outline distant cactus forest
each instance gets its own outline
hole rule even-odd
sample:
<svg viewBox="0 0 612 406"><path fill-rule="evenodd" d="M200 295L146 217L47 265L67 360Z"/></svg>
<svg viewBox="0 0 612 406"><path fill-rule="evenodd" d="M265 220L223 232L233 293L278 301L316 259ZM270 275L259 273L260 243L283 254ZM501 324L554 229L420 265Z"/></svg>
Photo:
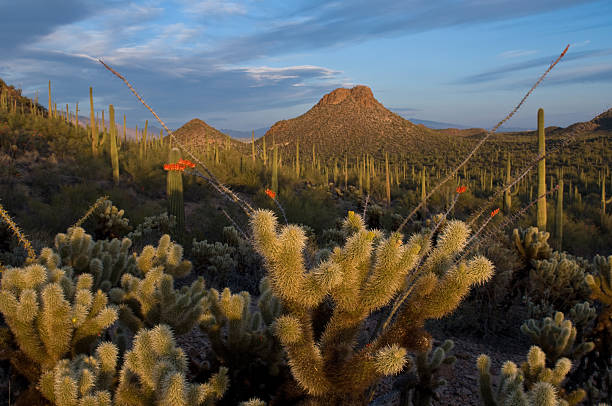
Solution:
<svg viewBox="0 0 612 406"><path fill-rule="evenodd" d="M152 131L148 119L129 136L125 118L112 107L93 104L96 89L89 88L90 106L56 105L52 82L33 100L0 79L0 271L0 405L108 406L113 405L400 405L404 406L443 405L612 405L612 147L612 110L567 128L546 127L546 107L532 112L538 131L509 133L480 130L430 130L393 115L375 100L366 86L333 91L302 117L277 123L261 139L239 142L196 119L174 133ZM361 130L342 131L357 120ZM469 351L472 343L491 352Z"/></svg>

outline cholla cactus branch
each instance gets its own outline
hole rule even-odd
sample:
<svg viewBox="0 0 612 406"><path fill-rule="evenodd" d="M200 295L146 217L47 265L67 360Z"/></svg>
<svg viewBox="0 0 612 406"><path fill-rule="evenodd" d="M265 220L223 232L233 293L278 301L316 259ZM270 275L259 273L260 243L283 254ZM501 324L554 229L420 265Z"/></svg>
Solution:
<svg viewBox="0 0 612 406"><path fill-rule="evenodd" d="M105 195L97 199L96 201L87 211L71 228L73 228L80 227L87 219L96 209L98 207L107 200L108 200L109 196Z"/></svg>
<svg viewBox="0 0 612 406"><path fill-rule="evenodd" d="M32 247L30 242L23 233L3 207L0 203L0 216L20 242L26 250L28 254L28 262L33 262L36 258L36 253Z"/></svg>

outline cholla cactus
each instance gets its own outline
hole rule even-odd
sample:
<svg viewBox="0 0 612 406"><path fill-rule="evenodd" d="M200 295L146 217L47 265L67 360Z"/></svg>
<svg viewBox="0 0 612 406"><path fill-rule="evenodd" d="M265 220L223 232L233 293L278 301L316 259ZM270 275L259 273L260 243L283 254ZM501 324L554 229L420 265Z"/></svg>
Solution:
<svg viewBox="0 0 612 406"><path fill-rule="evenodd" d="M12 332L21 351L42 371L52 369L58 361L68 354L75 355L81 352L87 352L103 330L110 326L117 318L117 310L111 306L107 306L107 296L100 290L92 294L93 277L89 274L81 274L74 284L70 274L60 269L50 270L39 264L33 264L22 268L7 269L3 272L0 293L0 310ZM11 361L23 360L22 356Z"/></svg>
<svg viewBox="0 0 612 406"><path fill-rule="evenodd" d="M401 405L432 405L433 399L440 400L437 388L446 384L446 379L439 377L438 370L443 364L448 365L453 365L456 361L456 357L449 354L455 343L451 340L445 340L443 344L432 349L417 354L416 363L416 370L402 376L396 380L393 387L399 387L402 399Z"/></svg>
<svg viewBox="0 0 612 406"><path fill-rule="evenodd" d="M152 246L146 246L143 250L141 255L135 257L140 270L144 275L144 279L130 274L124 274L121 279L121 287L112 289L109 294L111 299L114 303L120 304L120 319L122 323L134 332L143 327L152 327L159 323L169 324L177 334L184 334L191 330L198 320L205 309L205 291L203 278L198 278L190 287L184 286L179 290L174 289L174 279L172 275L179 276L185 276L191 269L191 262L182 259L182 247L177 244L171 243L168 235L164 235L161 239L157 249Z"/></svg>
<svg viewBox="0 0 612 406"><path fill-rule="evenodd" d="M169 234L176 226L176 217L172 215L168 216L167 211L161 214L156 216L145 217L143 222L136 227L135 230L127 234L126 237L133 241L133 243L141 248L148 243L156 242L164 234Z"/></svg>
<svg viewBox="0 0 612 406"><path fill-rule="evenodd" d="M182 349L176 347L172 332L168 326L161 324L150 330L143 329L139 331L135 338L132 350L125 354L125 360L120 373L119 384L115 394L115 403L128 406L173 405L193 406L197 405L210 404L222 397L228 387L227 368L223 367L204 384L191 384L186 381L187 363L187 358Z"/></svg>
<svg viewBox="0 0 612 406"><path fill-rule="evenodd" d="M78 405L105 406L111 406L112 385L116 373L118 349L111 343L106 342L99 345L94 356L86 356L82 354L71 360L63 359L57 363L53 369L44 373L40 379L39 390L49 401L58 406L74 406Z"/></svg>
<svg viewBox="0 0 612 406"><path fill-rule="evenodd" d="M583 301L589 297L589 288L585 280L585 271L588 265L579 259L571 257L564 253L554 252L549 259L532 261L533 268L529 272L529 276L528 295L539 301L548 301L555 309L566 312L575 304Z"/></svg>
<svg viewBox="0 0 612 406"><path fill-rule="evenodd" d="M173 288L173 277L163 273L163 268L157 267L146 273L144 280L130 275L124 275L121 283L122 287L111 289L110 296L114 303L120 303L120 319L122 323L134 332L143 327L151 327L159 323L165 323L171 326L177 334L183 334L189 332L197 322L205 308L205 291L203 278L198 278L190 287L184 286L178 291Z"/></svg>
<svg viewBox="0 0 612 406"><path fill-rule="evenodd" d="M561 385L571 367L570 359L562 358L558 360L554 369L545 368L545 355L539 347L532 345L527 356L527 361L522 364L520 369L512 361L506 361L502 367L500 380L496 393L493 393L490 370L490 358L482 353L477 360L477 367L479 371L479 381L481 398L485 406L509 405L526 406L570 406L578 404L586 395L582 388L567 395Z"/></svg>
<svg viewBox="0 0 612 406"><path fill-rule="evenodd" d="M113 205L111 200L106 200L94 210L93 214L95 221L95 232L96 240L119 238L131 231L132 229L127 218L123 218L124 210L120 210L115 206Z"/></svg>
<svg viewBox="0 0 612 406"><path fill-rule="evenodd" d="M576 343L577 330L573 325L571 320L564 320L564 314L560 312L556 312L554 318L547 317L539 321L532 319L527 320L521 327L521 332L529 336L534 344L543 350L546 355L547 360L551 363L555 363L562 356L568 357L576 363L587 353L593 350L595 344L591 342L584 342Z"/></svg>
<svg viewBox="0 0 612 406"><path fill-rule="evenodd" d="M220 293L212 288L208 293L209 312L203 316L200 322L200 328L208 334L215 355L221 363L229 367L232 374L239 369L248 368L252 362L257 360L267 365L270 375L277 375L279 371L279 366L282 362L282 349L273 334L273 322L281 314L281 306L279 301L271 292L269 283L265 277L260 283L261 294L258 301L259 311L251 311L251 297L249 293L244 291L234 295L227 287Z"/></svg>
<svg viewBox="0 0 612 406"><path fill-rule="evenodd" d="M528 265L531 260L542 259L546 259L550 257L552 253L552 250L548 243L550 233L543 231L539 231L537 227L530 227L524 230L522 229L514 229L513 234L513 238L516 249Z"/></svg>
<svg viewBox="0 0 612 406"><path fill-rule="evenodd" d="M383 376L399 373L407 364L406 350L426 350L430 344L430 336L422 329L425 319L442 317L455 309L472 284L484 282L492 276L493 265L482 256L453 266L454 257L465 247L469 233L469 227L460 221L449 221L422 267L415 269L420 259L429 251L430 241L427 235L413 235L405 245L400 234L396 232L386 239L380 231L367 230L361 217L351 212L345 221L345 228L352 231L344 246L335 248L329 258L307 272L302 253L306 238L303 230L296 226L285 226L277 233L277 220L271 211L257 210L251 218L255 246L263 256L269 272L272 289L289 313L276 319L276 333L287 352L293 376L309 395L319 398L347 399L353 396L361 396L364 390ZM410 289L405 305L399 312L393 324L383 326L383 331L373 342L360 349L355 348L357 335L364 320L374 311L388 304L393 297L404 288ZM335 303L333 312L319 340L315 340L312 322L313 312L329 294Z"/></svg>
<svg viewBox="0 0 612 406"><path fill-rule="evenodd" d="M44 248L41 252L38 262L49 269L54 269L59 267L70 266L76 274L88 273L94 276L93 290L100 289L106 293L113 287L118 286L121 276L126 273L140 274L134 257L130 254L131 240L125 238L120 241L116 238L111 241L103 240L94 242L89 234L86 234L84 229L79 227L71 227L66 234L60 233L55 236L55 251L49 248Z"/></svg>
<svg viewBox="0 0 612 406"><path fill-rule="evenodd" d="M135 257L140 271L144 274L155 267L163 267L165 273L179 278L188 275L192 268L191 262L187 260L183 260L183 249L181 245L172 242L169 235L165 234L160 238L157 249L150 245L144 247L140 256Z"/></svg>
<svg viewBox="0 0 612 406"><path fill-rule="evenodd" d="M246 290L253 294L257 293L257 286L264 273L260 257L254 250L250 242L240 236L237 230L233 227L225 227L222 234L223 242L193 241L191 253L197 273L204 276L209 286L221 289L227 286L235 291Z"/></svg>

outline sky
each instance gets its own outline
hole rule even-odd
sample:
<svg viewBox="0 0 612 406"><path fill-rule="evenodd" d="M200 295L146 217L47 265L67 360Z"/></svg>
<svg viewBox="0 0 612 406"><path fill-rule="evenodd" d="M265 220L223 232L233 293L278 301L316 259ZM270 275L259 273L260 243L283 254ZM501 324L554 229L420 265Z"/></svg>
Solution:
<svg viewBox="0 0 612 406"><path fill-rule="evenodd" d="M575 122L586 121L612 107L612 1L564 0L357 0L347 1L295 0L137 0L0 0L0 78L24 90L23 94L32 98L38 90L39 102L46 106L48 80L52 82L52 98L60 106L79 104L80 115L89 115L89 86L93 87L95 109L99 111L113 104L119 117L126 113L128 126L142 126L147 118L151 125L154 118L122 82L97 62L98 57L122 74L170 128L175 129L195 117L217 128L249 130L263 127L304 114L325 94L339 87L369 86L378 101L403 117L445 122L474 127L490 128L507 115L568 43L569 52L538 87L515 116L505 124L509 127L535 128L538 107L544 108L546 125L567 126Z"/></svg>

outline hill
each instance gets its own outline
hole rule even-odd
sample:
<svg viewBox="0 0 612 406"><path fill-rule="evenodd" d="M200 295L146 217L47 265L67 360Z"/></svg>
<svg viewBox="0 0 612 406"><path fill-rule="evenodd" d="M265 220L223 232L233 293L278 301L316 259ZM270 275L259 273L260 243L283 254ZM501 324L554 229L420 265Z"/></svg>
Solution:
<svg viewBox="0 0 612 406"><path fill-rule="evenodd" d="M310 151L314 143L317 150L326 156L341 156L347 153L351 155L360 155L366 153L381 155L385 152L408 152L415 149L428 150L433 146L432 139L436 133L422 125L417 125L390 111L375 99L370 87L360 85L351 89L339 88L323 96L317 104L304 114L295 118L276 122L264 135L268 146L274 142L291 148L299 141L302 151ZM261 144L261 139L255 142Z"/></svg>
<svg viewBox="0 0 612 406"><path fill-rule="evenodd" d="M237 148L244 147L242 142L233 139L228 135L207 124L207 123L199 119L195 118L186 123L173 133L182 144L200 148L206 145L215 145L222 146L231 145Z"/></svg>

